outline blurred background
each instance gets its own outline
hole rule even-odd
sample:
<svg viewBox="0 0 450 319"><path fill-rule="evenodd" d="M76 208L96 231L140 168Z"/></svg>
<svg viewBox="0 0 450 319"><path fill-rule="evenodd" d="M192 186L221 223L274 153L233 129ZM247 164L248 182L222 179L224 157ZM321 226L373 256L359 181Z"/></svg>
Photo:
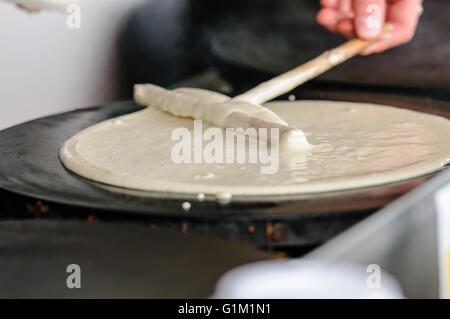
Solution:
<svg viewBox="0 0 450 319"><path fill-rule="evenodd" d="M190 86L217 90L230 95L238 94L267 79L301 64L344 41L343 37L326 31L314 21L320 6L320 0L231 0L227 1L191 0L81 0L81 29L71 29L66 26L67 14L45 11L29 13L4 0L0 0L0 19L2 26L0 30L0 101L2 109L0 129L45 115L130 98L133 84L147 82L167 87ZM407 44L376 55L352 59L297 89L298 97L302 98L301 90L315 88L322 92L334 89L345 92L349 89L360 91L377 91L450 100L450 46L447 33L450 28L450 21L445 14L450 8L450 2L429 0L424 2L424 11L414 40Z"/></svg>
<svg viewBox="0 0 450 319"><path fill-rule="evenodd" d="M82 24L80 29L69 29L66 25L67 15L45 11L34 13L29 13L9 3L0 1L0 39L1 43L0 56L0 98L1 104L0 129L34 118L75 108L109 102L120 98L120 93L117 74L118 66L117 38L133 9L147 1L145 0L128 0L124 1L104 0L87 1L82 2Z"/></svg>
<svg viewBox="0 0 450 319"><path fill-rule="evenodd" d="M204 0L81 0L81 29L71 29L66 26L67 15L57 12L43 11L30 13L5 0L0 0L0 19L2 26L0 30L1 49L0 54L0 99L2 110L0 129L46 115L131 97L132 84L139 82L150 82L164 86L180 83L210 67L213 61L211 50L214 36L225 31L224 38L225 46L219 43L216 56L234 47L235 41L230 47L228 39L237 30L244 30L243 37L248 34L246 26L263 23L270 29L272 23L277 21L301 23L315 24L315 14L319 7L319 1L259 0L216 2ZM193 86L209 86L205 82L213 82L218 74L206 73L206 81L203 77L200 84L188 83ZM305 56L299 56L301 62ZM225 65L224 70L230 69Z"/></svg>

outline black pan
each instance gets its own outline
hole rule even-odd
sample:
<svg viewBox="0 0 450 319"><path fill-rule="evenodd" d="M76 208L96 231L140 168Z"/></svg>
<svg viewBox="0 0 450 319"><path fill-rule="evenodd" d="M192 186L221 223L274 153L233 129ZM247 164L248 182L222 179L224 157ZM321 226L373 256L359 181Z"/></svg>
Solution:
<svg viewBox="0 0 450 319"><path fill-rule="evenodd" d="M143 220L148 223L169 224L179 229L201 232L223 237L248 241L260 246L285 245L313 245L323 242L367 215L424 182L429 176L394 184L348 192L328 193L318 196L262 203L253 202L245 203L234 203L224 208L213 202L193 203L192 209L188 213L181 209L182 200L123 195L108 191L72 174L63 167L58 158L58 150L65 141L79 131L95 123L141 109L135 103L127 101L77 110L36 120L19 125L0 132L0 148L2 152L2 159L0 163L0 188L4 190L2 194L2 206L17 204L12 208L19 217L69 217L78 216L84 218L90 215L103 219ZM395 105L442 115L450 118L450 102L414 98L397 95L343 91L335 92L309 91L300 98L361 101ZM7 214L3 213L4 218L10 218Z"/></svg>
<svg viewBox="0 0 450 319"><path fill-rule="evenodd" d="M223 273L237 266L256 261L272 259L272 255L255 250L247 245L188 234L183 234L165 230L129 224L91 223L52 221L12 221L0 223L0 249L1 253L0 272L0 298L188 298L207 298L213 291L215 283ZM73 264L79 265L81 272L81 289L67 287L66 280L74 271L67 272L67 267Z"/></svg>

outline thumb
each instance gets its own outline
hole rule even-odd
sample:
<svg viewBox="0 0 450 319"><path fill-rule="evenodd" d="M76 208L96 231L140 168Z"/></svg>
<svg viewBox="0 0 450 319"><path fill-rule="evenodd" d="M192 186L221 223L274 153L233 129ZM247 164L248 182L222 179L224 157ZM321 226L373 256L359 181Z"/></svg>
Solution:
<svg viewBox="0 0 450 319"><path fill-rule="evenodd" d="M378 36L384 23L385 19L386 11L386 0L353 0L353 10L355 14L355 30L358 37L365 39L372 39Z"/></svg>

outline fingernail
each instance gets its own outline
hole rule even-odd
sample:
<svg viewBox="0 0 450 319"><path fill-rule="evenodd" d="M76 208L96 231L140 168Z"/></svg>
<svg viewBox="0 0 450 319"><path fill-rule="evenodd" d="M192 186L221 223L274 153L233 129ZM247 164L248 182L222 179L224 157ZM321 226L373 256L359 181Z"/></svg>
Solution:
<svg viewBox="0 0 450 319"><path fill-rule="evenodd" d="M419 16L423 14L424 9L422 5L420 3L417 7L417 11L419 15Z"/></svg>
<svg viewBox="0 0 450 319"><path fill-rule="evenodd" d="M367 38L373 38L380 34L381 28L381 23L375 19L371 16L361 16L356 19L355 24L356 22L356 28L360 37Z"/></svg>

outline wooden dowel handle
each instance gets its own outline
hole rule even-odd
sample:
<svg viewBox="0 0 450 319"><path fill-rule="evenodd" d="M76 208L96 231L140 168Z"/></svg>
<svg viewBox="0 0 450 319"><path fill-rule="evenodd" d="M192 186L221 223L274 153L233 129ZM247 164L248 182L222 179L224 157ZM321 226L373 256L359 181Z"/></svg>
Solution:
<svg viewBox="0 0 450 319"><path fill-rule="evenodd" d="M288 92L307 81L316 77L337 65L360 53L364 49L388 35L392 30L392 25L386 24L377 38L372 40L353 39L329 51L325 52L316 58L287 72L257 86L245 93L234 98L233 100L257 104L261 104Z"/></svg>

